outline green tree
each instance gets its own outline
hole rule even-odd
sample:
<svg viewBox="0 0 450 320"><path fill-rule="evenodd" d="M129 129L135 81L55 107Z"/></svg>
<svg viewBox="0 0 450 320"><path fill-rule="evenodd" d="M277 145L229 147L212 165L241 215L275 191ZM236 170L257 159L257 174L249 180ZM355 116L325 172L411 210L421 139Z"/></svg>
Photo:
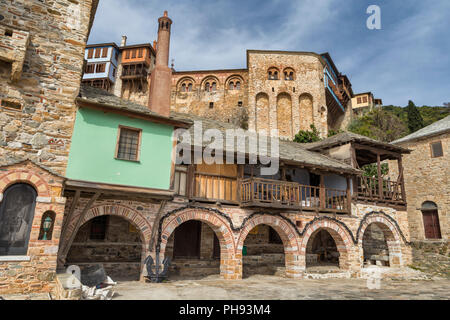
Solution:
<svg viewBox="0 0 450 320"><path fill-rule="evenodd" d="M377 108L361 117L357 118L350 123L347 129L348 131L369 137L384 142L389 142L400 138L408 134L408 130L406 126L393 112L389 112L382 109Z"/></svg>
<svg viewBox="0 0 450 320"><path fill-rule="evenodd" d="M319 135L319 132L313 123L310 125L311 131L304 130L300 130L295 136L294 138L294 142L303 143L307 143L314 142L322 140L321 139Z"/></svg>
<svg viewBox="0 0 450 320"><path fill-rule="evenodd" d="M407 116L408 126L410 133L412 133L424 127L424 122L422 117L419 111L415 105L411 100L408 101L407 112Z"/></svg>

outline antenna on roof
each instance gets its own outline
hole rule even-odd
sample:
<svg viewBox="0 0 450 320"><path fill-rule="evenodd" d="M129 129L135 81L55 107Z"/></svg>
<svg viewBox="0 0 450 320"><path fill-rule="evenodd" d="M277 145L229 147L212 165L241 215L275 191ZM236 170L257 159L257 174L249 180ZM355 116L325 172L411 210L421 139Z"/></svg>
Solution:
<svg viewBox="0 0 450 320"><path fill-rule="evenodd" d="M171 59L171 67L173 70L174 66L174 59Z"/></svg>

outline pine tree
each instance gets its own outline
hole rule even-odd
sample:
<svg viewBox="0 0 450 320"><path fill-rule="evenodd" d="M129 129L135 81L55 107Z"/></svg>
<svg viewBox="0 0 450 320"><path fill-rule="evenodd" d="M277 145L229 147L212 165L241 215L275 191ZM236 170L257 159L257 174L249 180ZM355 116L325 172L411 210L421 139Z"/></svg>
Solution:
<svg viewBox="0 0 450 320"><path fill-rule="evenodd" d="M412 133L424 127L424 124L423 119L419 111L415 105L411 100L409 100L407 108L407 112L408 126L410 133Z"/></svg>

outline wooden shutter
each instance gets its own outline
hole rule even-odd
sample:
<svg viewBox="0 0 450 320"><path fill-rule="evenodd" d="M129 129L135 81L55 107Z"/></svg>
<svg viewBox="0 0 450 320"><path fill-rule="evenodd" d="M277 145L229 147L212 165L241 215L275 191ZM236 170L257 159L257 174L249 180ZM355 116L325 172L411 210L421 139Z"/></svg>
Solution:
<svg viewBox="0 0 450 320"><path fill-rule="evenodd" d="M94 51L94 50L95 49L91 48L89 49L88 50L88 59L92 59Z"/></svg>
<svg viewBox="0 0 450 320"><path fill-rule="evenodd" d="M130 57L130 50L126 50L125 55L125 59L129 59Z"/></svg>
<svg viewBox="0 0 450 320"><path fill-rule="evenodd" d="M437 141L439 142L432 143L431 146L431 153L433 158L438 157L439 157L443 156L443 152L442 145L441 141Z"/></svg>
<svg viewBox="0 0 450 320"><path fill-rule="evenodd" d="M106 48L103 48L102 53L102 58L106 58L108 54L108 48L104 47Z"/></svg>
<svg viewBox="0 0 450 320"><path fill-rule="evenodd" d="M137 49L133 49L132 52L131 58L133 59L136 58Z"/></svg>
<svg viewBox="0 0 450 320"><path fill-rule="evenodd" d="M95 51L95 58L99 58L101 53L101 48L96 48Z"/></svg>

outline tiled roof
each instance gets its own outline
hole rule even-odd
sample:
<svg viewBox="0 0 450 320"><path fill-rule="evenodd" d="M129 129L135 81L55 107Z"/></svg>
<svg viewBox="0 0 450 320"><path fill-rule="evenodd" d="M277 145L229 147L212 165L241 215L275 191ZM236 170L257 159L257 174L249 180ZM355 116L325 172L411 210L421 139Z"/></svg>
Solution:
<svg viewBox="0 0 450 320"><path fill-rule="evenodd" d="M311 143L303 144L307 149L313 151L317 151L327 149L336 146L353 142L357 142L374 146L387 149L393 151L401 153L407 153L411 152L407 149L396 146L391 143L382 142L368 137L350 132L343 132L333 136L320 141Z"/></svg>
<svg viewBox="0 0 450 320"><path fill-rule="evenodd" d="M402 143L404 142L422 138L439 134L444 133L450 131L450 116L447 116L447 117L431 124L431 125L425 127L411 134L399 139L392 142L390 143L397 144Z"/></svg>

